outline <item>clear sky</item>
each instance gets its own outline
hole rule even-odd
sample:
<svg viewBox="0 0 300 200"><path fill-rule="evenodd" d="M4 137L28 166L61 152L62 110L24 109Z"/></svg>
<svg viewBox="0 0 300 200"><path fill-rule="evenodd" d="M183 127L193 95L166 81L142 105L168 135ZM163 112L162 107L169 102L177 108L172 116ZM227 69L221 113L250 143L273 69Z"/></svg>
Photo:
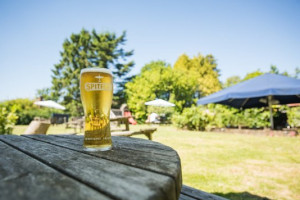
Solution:
<svg viewBox="0 0 300 200"><path fill-rule="evenodd" d="M109 1L96 0L74 1L63 0L39 1L26 1L0 0L0 100L11 99L18 97L25 97L34 98L37 89L51 87L51 70L54 64L58 63L60 58L59 53L62 49L62 42L73 33L77 33L83 28L90 30L94 28L97 32L108 31L121 34L123 30L127 31L127 42L125 47L129 50L133 49L135 53L132 57L136 64L131 73L136 75L144 65L153 60L161 59L173 65L178 57L184 53L193 56L199 54L213 54L217 60L218 67L221 71L221 81L231 76L236 75L243 76L247 73L259 69L266 72L273 63L281 70L293 73L295 68L300 66L300 0L260 0L242 1L219 0L205 1L195 0L169 1L165 0Z"/></svg>

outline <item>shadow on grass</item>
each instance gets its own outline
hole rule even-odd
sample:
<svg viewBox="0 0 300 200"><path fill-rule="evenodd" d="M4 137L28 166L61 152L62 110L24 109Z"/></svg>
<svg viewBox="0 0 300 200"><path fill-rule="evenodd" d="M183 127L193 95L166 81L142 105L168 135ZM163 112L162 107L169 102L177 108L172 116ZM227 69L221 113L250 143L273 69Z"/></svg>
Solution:
<svg viewBox="0 0 300 200"><path fill-rule="evenodd" d="M231 192L232 193L212 193L214 194L222 197L227 198L231 200L272 200L266 197L262 197L257 195L252 194L248 192L235 193Z"/></svg>

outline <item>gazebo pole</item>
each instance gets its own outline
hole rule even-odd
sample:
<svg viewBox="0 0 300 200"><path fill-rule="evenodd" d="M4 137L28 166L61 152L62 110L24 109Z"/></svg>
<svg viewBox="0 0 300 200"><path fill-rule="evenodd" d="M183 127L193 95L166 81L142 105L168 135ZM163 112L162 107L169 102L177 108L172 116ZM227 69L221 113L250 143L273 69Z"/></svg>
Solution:
<svg viewBox="0 0 300 200"><path fill-rule="evenodd" d="M268 96L268 102L270 114L270 127L272 131L274 128L273 114L272 109L272 96Z"/></svg>

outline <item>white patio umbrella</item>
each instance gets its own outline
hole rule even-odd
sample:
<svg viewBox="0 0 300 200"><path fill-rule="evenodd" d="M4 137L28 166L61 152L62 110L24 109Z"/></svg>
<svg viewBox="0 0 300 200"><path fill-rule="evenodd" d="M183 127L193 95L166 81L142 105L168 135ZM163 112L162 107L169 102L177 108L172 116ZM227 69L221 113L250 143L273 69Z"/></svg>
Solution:
<svg viewBox="0 0 300 200"><path fill-rule="evenodd" d="M33 103L36 105L42 106L46 107L58 109L65 110L65 107L51 100L48 100L44 101L37 101Z"/></svg>
<svg viewBox="0 0 300 200"><path fill-rule="evenodd" d="M157 100L150 101L145 103L145 105L155 106L160 107L172 107L176 105L174 104L169 102L161 99L155 99Z"/></svg>

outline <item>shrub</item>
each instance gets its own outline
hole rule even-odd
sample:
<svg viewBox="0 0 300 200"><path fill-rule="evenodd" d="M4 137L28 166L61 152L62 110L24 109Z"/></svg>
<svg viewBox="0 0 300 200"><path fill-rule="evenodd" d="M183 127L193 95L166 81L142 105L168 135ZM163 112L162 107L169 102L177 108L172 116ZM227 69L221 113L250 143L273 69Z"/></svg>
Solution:
<svg viewBox="0 0 300 200"><path fill-rule="evenodd" d="M287 110L288 124L292 127L300 127L300 107L294 107L292 108L291 108Z"/></svg>
<svg viewBox="0 0 300 200"><path fill-rule="evenodd" d="M253 108L249 109L246 109L242 111L245 121L245 126L249 127L250 128L259 128L268 127L270 124L269 120L270 118L270 112L264 108Z"/></svg>
<svg viewBox="0 0 300 200"><path fill-rule="evenodd" d="M180 128L184 128L200 130L208 130L214 127L218 128L231 127L238 127L242 126L252 128L261 128L269 126L269 119L270 115L268 111L263 108L254 108L241 110L234 108L218 104L209 104L206 106L202 106L187 108L183 110L182 114L175 114L172 120L175 125Z"/></svg>
<svg viewBox="0 0 300 200"><path fill-rule="evenodd" d="M0 104L1 107L5 107L8 111L12 111L13 107L15 109L15 113L18 117L17 122L16 120L16 125L26 125L30 123L34 118L34 117L49 118L50 118L52 113L53 113L53 109L42 107L38 108L35 104L34 106L34 101L29 99L13 99L15 100L10 100L2 102ZM55 110L56 113L60 113L63 111Z"/></svg>
<svg viewBox="0 0 300 200"><path fill-rule="evenodd" d="M245 121L241 119L243 118L243 116L238 109L231 107L226 106L218 104L208 104L207 106L211 113L212 112L214 116L214 117L210 124L210 126L213 126L218 128L229 127L236 127L240 124L239 123Z"/></svg>
<svg viewBox="0 0 300 200"><path fill-rule="evenodd" d="M212 122L212 125L216 125L215 126L220 128L225 127L237 127L242 126L252 128L259 128L268 127L269 125L269 119L270 115L269 111L265 110L265 108L258 108L242 109L242 110L227 106L215 104L212 104L207 106L211 109L210 110L214 113L214 118Z"/></svg>
<svg viewBox="0 0 300 200"><path fill-rule="evenodd" d="M12 107L11 111L8 111L6 107L0 107L0 134L11 134L14 126L18 118L16 114L15 113L16 107Z"/></svg>
<svg viewBox="0 0 300 200"><path fill-rule="evenodd" d="M181 114L179 113L174 114L172 120L175 125L180 128L186 128L192 130L203 130L208 129L214 116L208 109L202 106L193 106L189 108L185 108Z"/></svg>
<svg viewBox="0 0 300 200"><path fill-rule="evenodd" d="M30 123L34 118L35 117L39 117L43 118L48 119L50 118L52 113L51 109L47 108L41 108L36 107L25 110L22 110L17 113L17 114L19 117L18 122L17 120L17 125L26 125Z"/></svg>

